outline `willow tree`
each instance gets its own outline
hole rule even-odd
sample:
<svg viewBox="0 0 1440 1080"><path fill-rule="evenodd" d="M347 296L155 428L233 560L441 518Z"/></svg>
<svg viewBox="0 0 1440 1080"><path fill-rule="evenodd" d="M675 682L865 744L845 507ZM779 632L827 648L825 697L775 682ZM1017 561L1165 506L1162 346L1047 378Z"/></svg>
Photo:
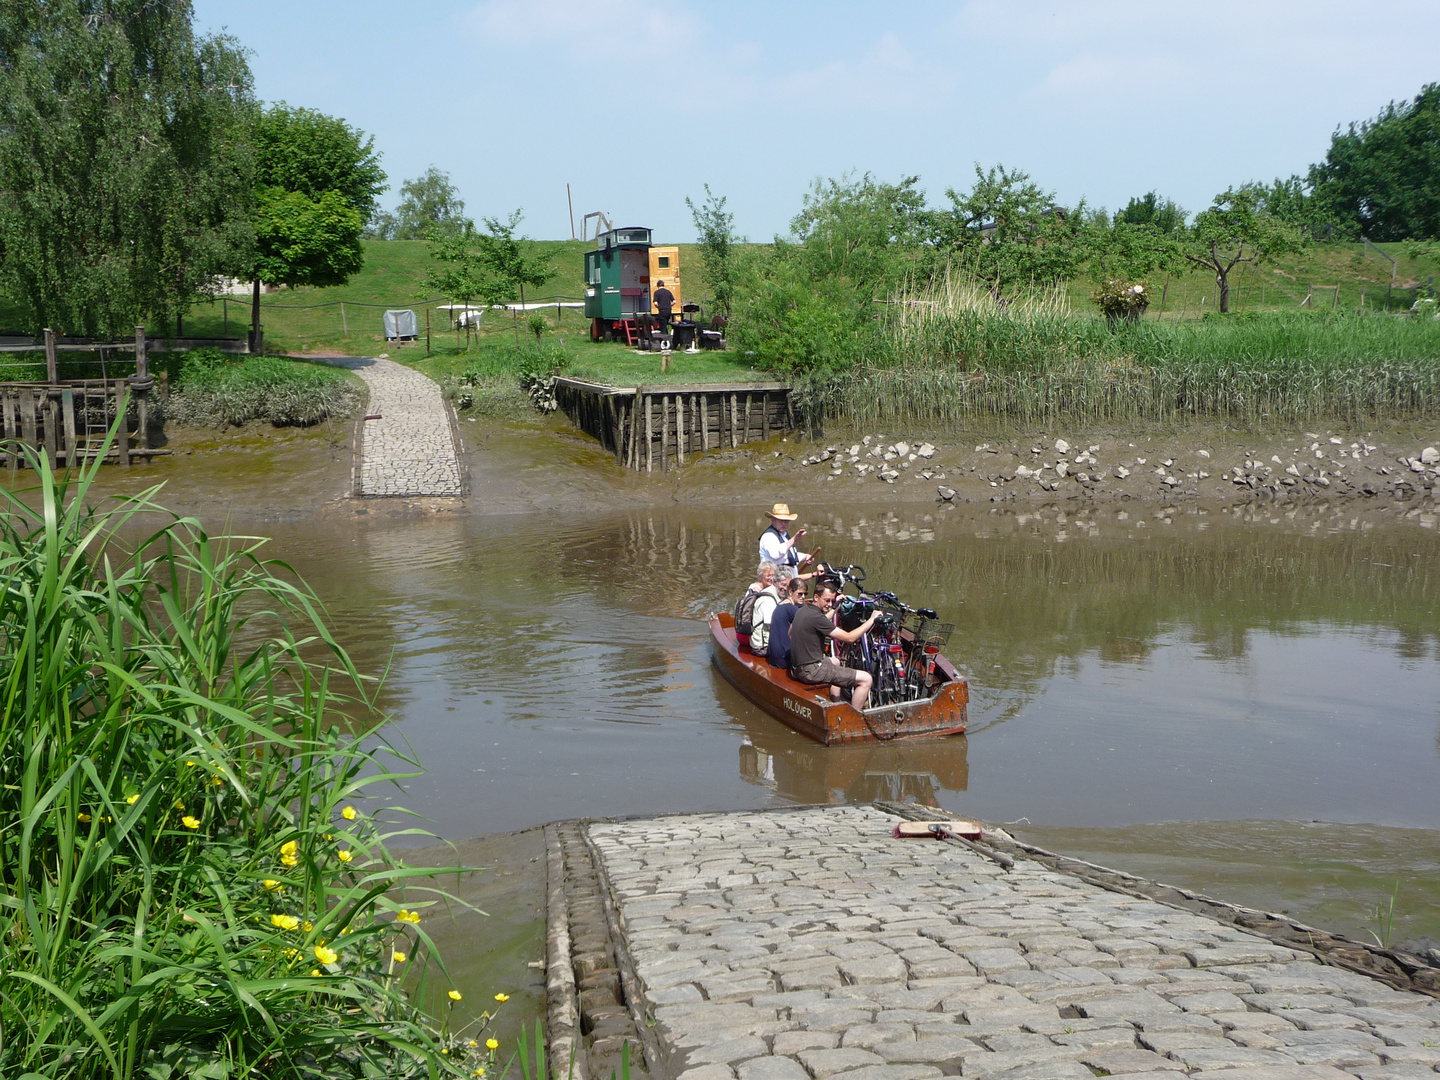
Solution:
<svg viewBox="0 0 1440 1080"><path fill-rule="evenodd" d="M111 336L149 318L164 322L183 313L204 284L232 265L236 251L248 245L253 176L245 123L254 105L250 72L239 47L230 38L194 35L190 3L179 0L8 0L0 6L0 290L21 306L30 331L50 325L72 334Z"/></svg>

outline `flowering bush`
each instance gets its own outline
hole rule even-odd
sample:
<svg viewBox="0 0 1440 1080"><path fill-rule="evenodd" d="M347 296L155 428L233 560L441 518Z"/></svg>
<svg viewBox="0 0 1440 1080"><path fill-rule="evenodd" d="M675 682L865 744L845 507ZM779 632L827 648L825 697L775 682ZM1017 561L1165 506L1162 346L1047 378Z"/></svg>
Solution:
<svg viewBox="0 0 1440 1080"><path fill-rule="evenodd" d="M1148 307L1150 299L1147 286L1142 282L1113 279L1102 282L1092 295L1092 300L1112 323L1120 320L1129 321L1138 320Z"/></svg>

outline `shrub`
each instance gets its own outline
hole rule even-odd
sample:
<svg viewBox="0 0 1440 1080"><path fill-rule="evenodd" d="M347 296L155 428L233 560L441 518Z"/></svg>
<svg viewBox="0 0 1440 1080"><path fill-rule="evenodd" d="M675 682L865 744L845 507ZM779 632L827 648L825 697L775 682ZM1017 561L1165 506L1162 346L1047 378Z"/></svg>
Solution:
<svg viewBox="0 0 1440 1080"><path fill-rule="evenodd" d="M352 805L371 786L415 775L416 765L367 730L365 746L344 731L367 710L366 684L325 627L315 597L280 563L262 559L263 540L209 537L197 521L167 515L149 491L101 512L85 504L99 461L58 482L43 456L30 452L40 507L7 491L8 511L0 521L0 676L6 688L0 728L0 901L3 910L0 1075L84 1078L414 1076L453 1072L456 1061L438 1052L449 1035L410 1004L401 973L435 960L426 932L389 898L391 888L431 873L407 868L387 851L384 829ZM128 549L121 539L158 513L167 522Z"/></svg>
<svg viewBox="0 0 1440 1080"><path fill-rule="evenodd" d="M363 390L352 384L342 369L275 357L251 357L232 363L214 348L203 348L190 352L181 365L178 385L165 407L165 418L195 426L239 426L252 419L267 420L274 426L309 426L328 419L352 415L364 396Z"/></svg>

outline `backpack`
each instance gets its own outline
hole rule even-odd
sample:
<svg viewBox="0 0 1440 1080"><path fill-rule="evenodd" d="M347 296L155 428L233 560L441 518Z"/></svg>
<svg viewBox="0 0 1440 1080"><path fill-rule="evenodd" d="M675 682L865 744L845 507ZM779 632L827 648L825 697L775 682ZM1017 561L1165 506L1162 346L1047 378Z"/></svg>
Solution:
<svg viewBox="0 0 1440 1080"><path fill-rule="evenodd" d="M735 605L734 612L735 630L738 635L750 635L753 630L753 611L756 599L761 594L757 591L747 588Z"/></svg>

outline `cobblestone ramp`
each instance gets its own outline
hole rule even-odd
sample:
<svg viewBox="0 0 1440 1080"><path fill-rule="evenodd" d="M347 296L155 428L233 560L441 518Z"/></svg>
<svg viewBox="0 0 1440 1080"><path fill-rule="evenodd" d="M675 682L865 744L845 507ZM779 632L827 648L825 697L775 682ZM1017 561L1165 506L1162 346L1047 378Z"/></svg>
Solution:
<svg viewBox="0 0 1440 1080"><path fill-rule="evenodd" d="M1008 868L954 843L890 838L896 818L869 806L776 812L677 816L584 827L612 933L601 934L601 907L574 910L587 931L562 950L581 962L577 1002L581 1027L594 1030L606 1068L589 1070L591 1080L606 1077L627 1012L639 1021L651 1076L701 1080L929 1080L947 1075L1012 1080L1081 1080L1124 1073L1131 1080L1200 1076L1208 1080L1436 1080L1440 1056L1440 1002L1334 966L1201 914L1099 887L1021 856ZM558 907L578 905L588 877L583 862L567 875L571 896L552 898L552 944ZM577 837L568 836L565 862L582 852Z"/></svg>
<svg viewBox="0 0 1440 1080"><path fill-rule="evenodd" d="M355 494L374 497L403 496L459 497L465 493L449 410L437 384L423 374L387 359L350 359L339 362L357 373L369 386L368 413L381 419L363 421L357 448Z"/></svg>

